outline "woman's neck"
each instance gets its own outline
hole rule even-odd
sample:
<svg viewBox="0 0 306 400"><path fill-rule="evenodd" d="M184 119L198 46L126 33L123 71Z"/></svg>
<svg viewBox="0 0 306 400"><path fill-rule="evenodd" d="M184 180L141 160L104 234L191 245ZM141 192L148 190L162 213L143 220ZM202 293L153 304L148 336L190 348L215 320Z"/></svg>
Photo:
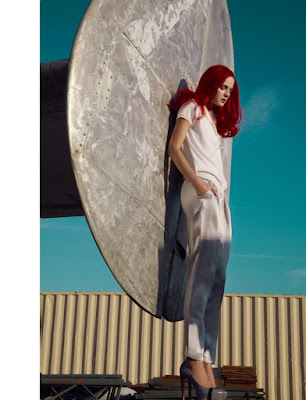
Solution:
<svg viewBox="0 0 306 400"><path fill-rule="evenodd" d="M209 111L211 111L213 107L214 106L212 102L209 102L205 104L205 105Z"/></svg>

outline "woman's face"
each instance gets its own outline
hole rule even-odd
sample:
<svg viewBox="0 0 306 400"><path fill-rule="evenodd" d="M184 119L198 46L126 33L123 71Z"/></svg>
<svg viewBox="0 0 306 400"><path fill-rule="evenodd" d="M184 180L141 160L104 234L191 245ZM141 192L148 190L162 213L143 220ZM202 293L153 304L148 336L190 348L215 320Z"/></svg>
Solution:
<svg viewBox="0 0 306 400"><path fill-rule="evenodd" d="M230 96L235 82L234 78L230 75L223 83L217 90L217 91L214 96L211 100L211 102L214 106L223 107L226 102Z"/></svg>

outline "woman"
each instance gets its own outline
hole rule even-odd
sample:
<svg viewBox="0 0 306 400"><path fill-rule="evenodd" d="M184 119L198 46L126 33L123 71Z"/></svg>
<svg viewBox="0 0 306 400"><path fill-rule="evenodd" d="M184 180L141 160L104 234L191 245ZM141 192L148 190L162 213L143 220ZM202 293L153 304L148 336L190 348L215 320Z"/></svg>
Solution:
<svg viewBox="0 0 306 400"><path fill-rule="evenodd" d="M231 222L229 206L224 194L227 184L223 171L222 154L224 150L224 138L235 136L238 132L237 124L241 118L238 86L232 71L223 65L214 65L206 70L202 76L195 92L187 89L180 90L169 103L169 109L178 110L177 118L168 147L168 154L184 177L181 193L181 203L187 218L189 261L189 273L184 306L184 317L186 348L186 359L181 366L180 370L182 386L182 400L184 396L184 379L187 378L189 383L194 385L199 399L205 399L209 396L215 400L226 399L226 391L216 388L211 364L215 361L219 315L224 292L225 278L231 240Z"/></svg>

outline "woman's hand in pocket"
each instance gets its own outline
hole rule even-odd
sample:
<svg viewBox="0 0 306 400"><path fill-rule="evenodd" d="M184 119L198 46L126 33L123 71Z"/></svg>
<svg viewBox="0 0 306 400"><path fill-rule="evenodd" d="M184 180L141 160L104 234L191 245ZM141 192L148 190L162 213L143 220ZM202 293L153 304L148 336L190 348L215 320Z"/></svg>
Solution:
<svg viewBox="0 0 306 400"><path fill-rule="evenodd" d="M212 190L215 196L217 196L217 192L216 190L211 184L204 182L203 182L199 177L194 185L196 192L198 196L201 196L205 194L210 190Z"/></svg>

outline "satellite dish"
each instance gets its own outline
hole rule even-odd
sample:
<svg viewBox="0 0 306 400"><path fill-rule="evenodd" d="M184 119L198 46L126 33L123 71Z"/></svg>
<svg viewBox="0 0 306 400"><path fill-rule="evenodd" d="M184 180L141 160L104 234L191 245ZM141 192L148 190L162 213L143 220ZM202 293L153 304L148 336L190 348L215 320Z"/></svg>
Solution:
<svg viewBox="0 0 306 400"><path fill-rule="evenodd" d="M81 22L73 45L69 68L68 91L68 130L73 169L86 217L97 244L107 264L118 282L127 294L144 309L157 317L175 321L183 319L183 304L187 274L185 259L186 239L184 233L184 216L180 210L178 178L172 179L175 169L171 171L166 153L166 145L175 117L170 115L166 104L184 79L190 88L195 89L201 75L210 65L223 64L233 70L233 49L229 15L226 0L213 1L209 0L136 1L92 0ZM229 185L231 156L231 139L226 139L225 158L225 174Z"/></svg>

